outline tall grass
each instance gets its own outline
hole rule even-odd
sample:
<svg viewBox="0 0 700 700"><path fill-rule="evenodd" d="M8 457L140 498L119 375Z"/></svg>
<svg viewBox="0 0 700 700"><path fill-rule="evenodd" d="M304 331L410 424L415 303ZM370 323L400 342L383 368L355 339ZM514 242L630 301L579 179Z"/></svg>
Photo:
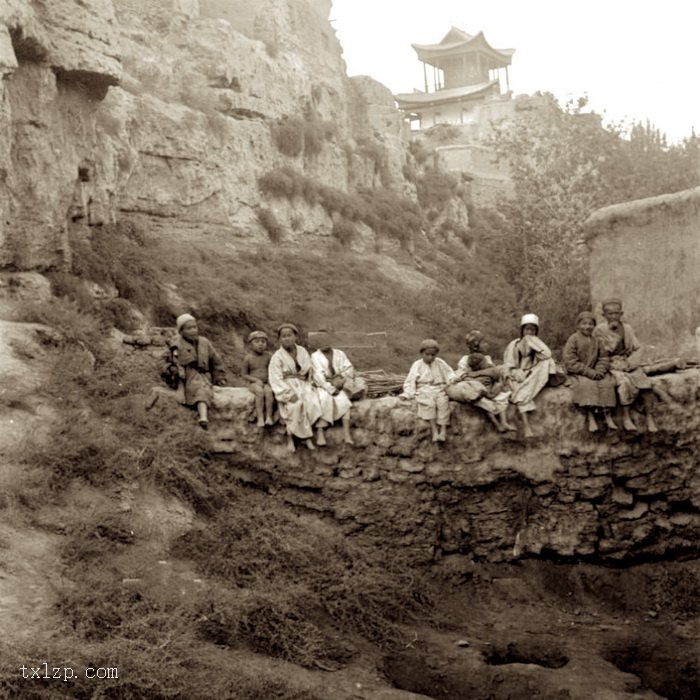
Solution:
<svg viewBox="0 0 700 700"><path fill-rule="evenodd" d="M351 221L362 221L379 233L399 241L405 244L419 234L423 225L423 218L419 207L411 200L385 188L350 193L325 185L306 176L289 166L272 170L259 178L259 187L264 193L289 199L301 198L310 204L319 203L330 214L339 214Z"/></svg>

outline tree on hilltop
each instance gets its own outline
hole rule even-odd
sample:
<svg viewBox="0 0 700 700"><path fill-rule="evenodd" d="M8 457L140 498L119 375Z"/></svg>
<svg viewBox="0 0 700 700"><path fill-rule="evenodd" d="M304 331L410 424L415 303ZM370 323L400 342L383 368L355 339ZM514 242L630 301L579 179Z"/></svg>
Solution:
<svg viewBox="0 0 700 700"><path fill-rule="evenodd" d="M583 223L594 210L610 204L689 188L698 184L700 168L698 139L694 133L680 144L669 146L664 135L651 124L616 124L603 126L600 115L585 111L587 98L570 101L562 108L551 94L531 97L531 108L518 110L514 119L496 126L492 144L499 159L509 163L513 185L512 196L499 202L496 208L502 220L499 232L489 243L506 275L515 288L521 308L538 312L546 322L548 339L555 345L562 345L570 331L577 312L588 307L590 300L586 250L582 238Z"/></svg>

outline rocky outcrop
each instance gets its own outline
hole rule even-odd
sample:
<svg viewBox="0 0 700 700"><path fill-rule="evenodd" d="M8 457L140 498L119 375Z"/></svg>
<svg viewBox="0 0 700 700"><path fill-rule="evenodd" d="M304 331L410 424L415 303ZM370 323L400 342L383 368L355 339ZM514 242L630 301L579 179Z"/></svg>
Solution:
<svg viewBox="0 0 700 700"><path fill-rule="evenodd" d="M415 188L403 176L407 156L401 122L387 90L372 81L352 84L346 76L341 48L328 21L328 0L277 0L263 5L251 0L156 0L146 3L130 0L56 1L10 0L0 11L0 127L10 137L0 142L0 266L22 269L63 267L70 260L70 235L89 236L90 226L132 220L159 234L191 242L217 232L233 245L266 242L269 236L257 217L260 208L270 208L292 243L332 234L334 218L317 205L298 199L292 203L260 193L258 177L286 165L318 182L346 191L387 186L400 194L415 196ZM279 145L275 129L284 121L294 124L315 123L321 142L312 151L292 152ZM375 250L374 232L361 226L355 246Z"/></svg>
<svg viewBox="0 0 700 700"><path fill-rule="evenodd" d="M531 441L499 436L473 408L453 404L449 442L442 447L429 442L427 429L416 425L413 405L393 397L359 402L352 411L356 448L345 447L335 429L329 431L330 446L312 453L301 447L291 456L285 451L282 427L264 435L249 422L253 410L252 397L246 389L217 389L212 429L214 450L227 456L233 472L239 479L274 492L289 503L324 514L340 522L347 532L360 532L388 545L409 547L419 559L428 560L441 554L465 553L482 560L505 561L533 555L609 561L645 559L697 551L700 528L700 479L696 470L700 413L696 400L700 371L689 370L653 378L676 402L660 406L660 433L586 433L583 414L572 406L568 387L548 389L541 394L535 419L538 437Z"/></svg>

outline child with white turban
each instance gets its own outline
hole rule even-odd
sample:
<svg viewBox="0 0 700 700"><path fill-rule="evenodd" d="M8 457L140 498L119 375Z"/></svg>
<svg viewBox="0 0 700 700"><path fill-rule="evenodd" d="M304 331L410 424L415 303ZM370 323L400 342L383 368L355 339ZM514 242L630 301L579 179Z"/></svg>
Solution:
<svg viewBox="0 0 700 700"><path fill-rule="evenodd" d="M524 436L528 438L534 435L527 415L536 409L534 399L549 381L551 375L556 375L557 371L550 348L538 337L540 322L538 316L531 312L522 316L520 327L520 337L510 342L504 353L504 364L507 370L506 383L511 391L510 402L516 405L522 418L524 427Z"/></svg>

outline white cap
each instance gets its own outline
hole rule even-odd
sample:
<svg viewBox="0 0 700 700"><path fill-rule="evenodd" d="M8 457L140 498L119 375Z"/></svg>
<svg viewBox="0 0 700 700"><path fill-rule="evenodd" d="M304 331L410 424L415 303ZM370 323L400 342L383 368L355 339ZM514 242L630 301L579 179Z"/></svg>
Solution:
<svg viewBox="0 0 700 700"><path fill-rule="evenodd" d="M522 316L520 325L522 326L530 324L537 326L539 328L540 322L539 324L539 319L537 315L532 313L527 313Z"/></svg>

